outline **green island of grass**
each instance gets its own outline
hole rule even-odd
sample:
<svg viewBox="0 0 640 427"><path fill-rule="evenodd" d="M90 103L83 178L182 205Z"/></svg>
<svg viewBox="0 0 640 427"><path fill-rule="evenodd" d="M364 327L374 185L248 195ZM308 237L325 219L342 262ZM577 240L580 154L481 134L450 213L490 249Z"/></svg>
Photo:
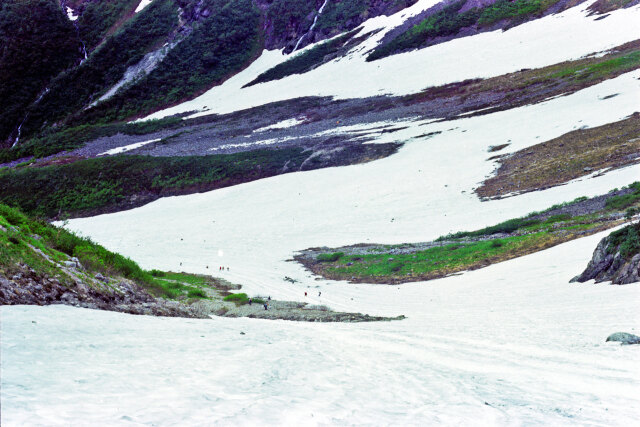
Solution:
<svg viewBox="0 0 640 427"><path fill-rule="evenodd" d="M313 272L329 279L357 282L391 284L435 279L459 272L481 268L496 263L540 251L567 241L593 234L616 226L640 212L640 181L620 190L614 190L607 195L592 199L581 197L571 202L555 205L542 212L535 212L525 217L513 219L475 231L463 231L443 236L432 242L417 244L385 245L359 245L335 249L332 253L315 250L304 251L295 258ZM612 235L616 246L623 243L626 255L637 252L637 234L634 230L617 232Z"/></svg>

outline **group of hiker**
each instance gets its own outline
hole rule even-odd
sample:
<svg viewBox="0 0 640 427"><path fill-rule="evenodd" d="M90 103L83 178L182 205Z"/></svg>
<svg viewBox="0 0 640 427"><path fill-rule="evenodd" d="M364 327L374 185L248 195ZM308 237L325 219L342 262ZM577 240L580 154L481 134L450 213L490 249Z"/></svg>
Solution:
<svg viewBox="0 0 640 427"><path fill-rule="evenodd" d="M266 301L263 304L264 310L268 310L268 302L271 301L271 297L269 295ZM248 303L251 306L253 303L253 298L249 298ZM306 290L304 293L305 297L309 296L308 295L308 293ZM321 295L321 291L318 292L318 297L322 296ZM220 267L221 270L224 270L224 267Z"/></svg>
<svg viewBox="0 0 640 427"><path fill-rule="evenodd" d="M224 266L220 266L219 269L219 271L225 271L225 267ZM229 267L226 267L226 271L229 271Z"/></svg>
<svg viewBox="0 0 640 427"><path fill-rule="evenodd" d="M264 310L268 310L268 301L271 301L271 297L269 296L268 295L267 302L266 300L263 304ZM251 299L250 297L249 300L248 304L251 305L252 305L253 301L252 297Z"/></svg>

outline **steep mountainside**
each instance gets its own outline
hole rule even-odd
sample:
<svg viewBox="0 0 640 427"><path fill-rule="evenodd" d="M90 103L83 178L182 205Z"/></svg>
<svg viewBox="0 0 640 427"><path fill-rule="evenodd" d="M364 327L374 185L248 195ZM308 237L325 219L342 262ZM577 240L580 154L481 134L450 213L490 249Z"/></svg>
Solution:
<svg viewBox="0 0 640 427"><path fill-rule="evenodd" d="M2 4L0 38L5 46L0 64L3 106L7 112L0 123L0 140L11 146L21 137L32 137L52 126L121 120L146 114L196 95L222 82L251 63L263 49L283 49L286 53L353 28L372 16L394 13L416 1L398 1L316 2L277 0L270 2L251 0L157 0L138 11L138 0L31 0L22 3L12 0ZM13 82L20 90L14 91L8 82Z"/></svg>
<svg viewBox="0 0 640 427"><path fill-rule="evenodd" d="M73 25L53 0L6 0L0 6L0 111L0 140L17 141L23 122L27 119L25 110L28 105L41 97L49 81L63 70L80 61L81 57L81 44Z"/></svg>

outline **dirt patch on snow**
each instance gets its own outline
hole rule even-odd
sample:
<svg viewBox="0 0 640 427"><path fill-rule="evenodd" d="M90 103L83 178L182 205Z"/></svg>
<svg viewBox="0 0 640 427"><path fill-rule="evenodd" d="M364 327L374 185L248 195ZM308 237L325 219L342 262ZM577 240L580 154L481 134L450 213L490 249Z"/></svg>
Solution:
<svg viewBox="0 0 640 427"><path fill-rule="evenodd" d="M495 175L487 180L474 191L483 199L496 198L549 188L599 171L616 169L640 162L640 112L624 120L590 129L579 129L544 143L538 144L499 158L500 165Z"/></svg>

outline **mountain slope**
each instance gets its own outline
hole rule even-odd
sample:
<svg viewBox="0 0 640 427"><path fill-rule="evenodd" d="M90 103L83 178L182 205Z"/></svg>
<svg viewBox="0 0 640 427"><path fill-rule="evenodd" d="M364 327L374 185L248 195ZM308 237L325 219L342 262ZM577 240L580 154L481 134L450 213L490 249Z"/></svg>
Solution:
<svg viewBox="0 0 640 427"><path fill-rule="evenodd" d="M51 79L65 69L81 59L81 44L74 27L54 0L29 0L25 1L7 0L0 5L0 89L0 141L8 138L14 141L19 137L21 126L26 119L26 107L40 96Z"/></svg>

